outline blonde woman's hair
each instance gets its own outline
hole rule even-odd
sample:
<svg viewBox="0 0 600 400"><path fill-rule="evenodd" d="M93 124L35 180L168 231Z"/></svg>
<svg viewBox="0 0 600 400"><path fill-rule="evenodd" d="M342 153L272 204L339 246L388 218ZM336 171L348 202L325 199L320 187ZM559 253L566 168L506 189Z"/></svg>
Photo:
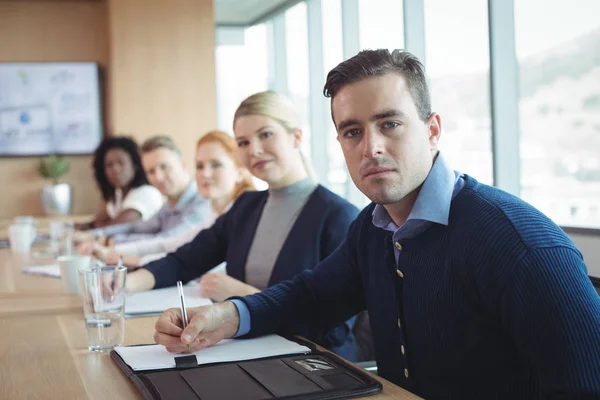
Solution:
<svg viewBox="0 0 600 400"><path fill-rule="evenodd" d="M235 201L242 194L247 191L252 191L256 190L252 177L248 170L243 165L238 158L236 154L237 145L232 136L222 131L214 130L206 133L197 141L196 150L202 145L208 143L217 143L222 146L228 156L233 162L240 172L242 178L237 183L232 194L231 201Z"/></svg>
<svg viewBox="0 0 600 400"><path fill-rule="evenodd" d="M261 115L273 119L283 126L289 133L293 133L297 129L302 129L302 122L301 118L292 102L284 96L274 91L264 91L252 95L244 100L237 109L234 115L233 125L234 127L237 120L241 117L253 115ZM313 180L317 181L317 176L313 168L310 160L300 148L300 156L307 173Z"/></svg>

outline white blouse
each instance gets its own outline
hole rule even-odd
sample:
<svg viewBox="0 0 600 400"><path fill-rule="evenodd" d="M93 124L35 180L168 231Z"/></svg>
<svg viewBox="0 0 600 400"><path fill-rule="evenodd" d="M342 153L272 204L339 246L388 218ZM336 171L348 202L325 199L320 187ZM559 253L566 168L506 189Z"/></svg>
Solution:
<svg viewBox="0 0 600 400"><path fill-rule="evenodd" d="M106 209L107 213L111 219L115 218L122 212L128 209L132 209L141 213L142 220L146 220L153 216L164 205L164 199L161 193L152 185L147 184L129 190L124 199L123 197L121 189L116 189L114 199L106 203Z"/></svg>

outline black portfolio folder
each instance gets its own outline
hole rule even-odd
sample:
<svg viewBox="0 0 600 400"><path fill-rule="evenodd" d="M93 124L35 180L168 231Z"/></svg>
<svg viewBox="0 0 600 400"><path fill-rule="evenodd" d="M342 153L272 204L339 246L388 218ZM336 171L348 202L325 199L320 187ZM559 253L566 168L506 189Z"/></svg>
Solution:
<svg viewBox="0 0 600 400"><path fill-rule="evenodd" d="M308 354L283 356L225 363L198 365L195 356L175 356L177 368L145 371L133 371L113 349L111 357L137 387L145 399L152 400L217 400L299 399L320 400L354 398L379 393L382 389L381 383L362 370L348 363L333 353L322 352L309 345L313 350Z"/></svg>

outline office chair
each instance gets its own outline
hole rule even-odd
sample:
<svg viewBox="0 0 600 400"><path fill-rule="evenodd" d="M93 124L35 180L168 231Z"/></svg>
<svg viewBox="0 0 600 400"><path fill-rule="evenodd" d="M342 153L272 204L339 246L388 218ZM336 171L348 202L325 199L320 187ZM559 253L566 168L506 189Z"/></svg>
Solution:
<svg viewBox="0 0 600 400"><path fill-rule="evenodd" d="M590 279L592 283L599 295L600 295L600 278L596 277L589 276Z"/></svg>
<svg viewBox="0 0 600 400"><path fill-rule="evenodd" d="M362 368L370 372L377 374L377 366L375 361L375 354L371 330L368 313L366 310L357 315L353 331L355 339L358 354L357 357L358 360L357 365Z"/></svg>

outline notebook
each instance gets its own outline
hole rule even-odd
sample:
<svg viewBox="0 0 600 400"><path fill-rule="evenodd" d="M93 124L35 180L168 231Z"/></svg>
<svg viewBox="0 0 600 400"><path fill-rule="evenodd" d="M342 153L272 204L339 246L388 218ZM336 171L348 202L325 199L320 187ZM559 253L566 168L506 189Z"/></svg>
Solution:
<svg viewBox="0 0 600 400"><path fill-rule="evenodd" d="M126 300L125 311L126 317L157 315L170 308L180 308L180 301L178 292L176 286L171 287L140 292L134 293L127 296ZM186 307L196 307L213 304L211 300L200 296L199 283L193 281L183 287L184 294L186 303Z"/></svg>
<svg viewBox="0 0 600 400"><path fill-rule="evenodd" d="M180 307L179 295L176 286L171 287L134 293L127 296L125 304L125 316L129 318L138 316L145 316L158 315L167 309ZM187 307L195 307L213 304L211 300L200 296L199 283L193 281L183 287ZM23 268L23 272L27 274L58 278L61 276L60 269L58 264L49 264L51 265L31 266Z"/></svg>
<svg viewBox="0 0 600 400"><path fill-rule="evenodd" d="M193 353L197 360L197 365L248 360L285 355L300 354L306 354L310 352L309 348L276 335L268 335L262 337L250 339L227 339L220 342L216 345ZM175 357L182 354L169 353L163 345L148 345L146 346L119 346L114 349L121 357L125 363L135 371L145 371L174 368L176 367Z"/></svg>
<svg viewBox="0 0 600 400"><path fill-rule="evenodd" d="M111 358L138 389L143 398L149 400L245 400L285 399L322 400L357 398L382 391L382 384L367 373L346 362L332 353L318 350L311 344L303 341L299 344L275 335L260 338L228 340L190 355L168 353L162 346L148 345L118 347L111 352Z"/></svg>
<svg viewBox="0 0 600 400"><path fill-rule="evenodd" d="M48 265L34 266L25 267L22 271L27 274L43 276L56 278L60 278L61 274L60 273L60 269L58 264L52 264Z"/></svg>

